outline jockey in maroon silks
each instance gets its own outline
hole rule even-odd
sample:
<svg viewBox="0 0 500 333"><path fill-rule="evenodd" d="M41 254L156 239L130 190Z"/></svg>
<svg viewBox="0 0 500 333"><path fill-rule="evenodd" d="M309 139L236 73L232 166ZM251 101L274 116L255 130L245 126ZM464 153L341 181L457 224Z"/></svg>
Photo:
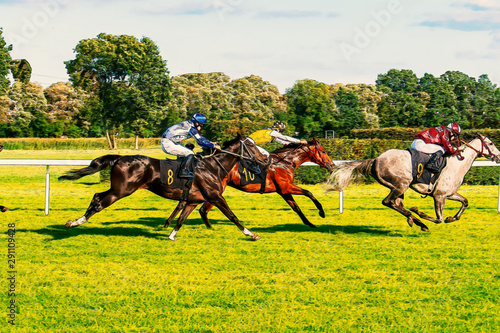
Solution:
<svg viewBox="0 0 500 333"><path fill-rule="evenodd" d="M442 158L445 153L452 154L460 154L457 148L452 145L452 141L458 138L461 132L461 129L459 125L453 122L445 126L434 127L419 133L414 136L414 140L411 145L412 149L431 155L431 157L426 167L428 169L432 172L437 172L441 171L437 167L437 162Z"/></svg>

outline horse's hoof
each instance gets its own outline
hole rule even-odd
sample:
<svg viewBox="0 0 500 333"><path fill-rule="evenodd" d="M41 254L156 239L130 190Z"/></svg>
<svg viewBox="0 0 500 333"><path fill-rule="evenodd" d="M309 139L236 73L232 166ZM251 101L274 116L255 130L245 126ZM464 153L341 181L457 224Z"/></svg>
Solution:
<svg viewBox="0 0 500 333"><path fill-rule="evenodd" d="M261 238L259 235L255 234L252 236L252 239L255 241L262 239Z"/></svg>
<svg viewBox="0 0 500 333"><path fill-rule="evenodd" d="M412 219L411 217L407 219L407 222L410 227L413 227L414 222L413 221L413 217Z"/></svg>
<svg viewBox="0 0 500 333"><path fill-rule="evenodd" d="M5 212L9 210L9 208L5 207L4 206L1 210L1 212Z"/></svg>
<svg viewBox="0 0 500 333"><path fill-rule="evenodd" d="M320 211L319 213L320 217L325 218L326 215L325 215L324 211Z"/></svg>
<svg viewBox="0 0 500 333"><path fill-rule="evenodd" d="M450 223L455 221L456 220L452 217L448 217L447 219L446 217L445 223Z"/></svg>
<svg viewBox="0 0 500 333"><path fill-rule="evenodd" d="M72 223L74 222L70 220L68 220L65 225L65 227L73 227Z"/></svg>
<svg viewBox="0 0 500 333"><path fill-rule="evenodd" d="M429 232L429 229L426 227L421 227L421 231L425 232Z"/></svg>

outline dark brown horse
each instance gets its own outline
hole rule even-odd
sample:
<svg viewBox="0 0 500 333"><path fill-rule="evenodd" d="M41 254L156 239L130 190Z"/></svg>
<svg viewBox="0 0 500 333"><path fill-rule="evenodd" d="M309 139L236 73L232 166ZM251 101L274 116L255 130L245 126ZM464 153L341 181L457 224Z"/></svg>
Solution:
<svg viewBox="0 0 500 333"><path fill-rule="evenodd" d="M9 208L0 205L0 210L1 212L5 212L9 210ZM0 153L3 149L3 146L4 145L0 144Z"/></svg>
<svg viewBox="0 0 500 333"><path fill-rule="evenodd" d="M111 188L104 192L95 194L85 215L77 220L67 222L66 227L73 227L81 225L96 213L101 211L113 203L122 198L130 195L139 189L146 189L165 198L181 201L183 196L183 189L170 187L162 183L160 172L160 160L140 155L127 156L113 155L105 155L92 161L89 167L69 172L58 179L63 180L74 180L97 172L111 165ZM175 241L175 236L186 219L199 203L209 202L217 207L246 235L256 240L260 238L242 225L230 208L222 195L224 188L222 182L227 173L241 158L251 159L262 165L267 164L267 158L261 154L251 140L244 139L239 135L233 140L226 143L221 151L216 151L213 155L200 160L196 168L195 175L181 214L169 238Z"/></svg>
<svg viewBox="0 0 500 333"><path fill-rule="evenodd" d="M311 227L315 227L305 216L295 201L292 195L304 195L313 201L319 211L319 215L324 218L325 214L322 205L314 196L311 192L298 186L293 183L295 175L295 169L303 163L307 161L313 162L324 168L331 170L334 165L321 143L314 139L305 144L292 144L274 151L270 155L271 160L266 177L264 192L261 184L248 184L242 185L242 180L238 168L238 164L235 165L224 180L223 185L224 189L227 185L242 191L252 193L272 193L277 192L290 206L299 216L303 223ZM214 205L209 202L205 202L200 209L200 214L208 229L212 227L208 220L208 212ZM167 220L165 226L168 227L171 222L183 207L182 201Z"/></svg>

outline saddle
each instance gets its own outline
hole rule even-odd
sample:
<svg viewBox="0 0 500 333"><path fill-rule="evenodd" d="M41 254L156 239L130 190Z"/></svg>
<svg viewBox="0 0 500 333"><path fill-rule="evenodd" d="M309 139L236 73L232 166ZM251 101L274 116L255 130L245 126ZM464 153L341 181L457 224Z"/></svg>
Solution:
<svg viewBox="0 0 500 333"><path fill-rule="evenodd" d="M183 190L182 200L187 200L187 196L192 185L194 179L179 178L179 174L181 169L182 161L185 157L178 157L177 160L168 159L160 160L160 177L162 185L167 187L174 188L178 188ZM197 160L194 158L193 165L193 171L196 171Z"/></svg>
<svg viewBox="0 0 500 333"><path fill-rule="evenodd" d="M446 158L442 158L439 160L440 164L439 166L440 172L434 173L425 168L430 159L430 155L411 149L407 149L410 153L411 157L412 169L412 177L413 179L412 184L418 183L421 184L429 185L429 193L432 192L433 186L438 178L441 172L446 165Z"/></svg>
<svg viewBox="0 0 500 333"><path fill-rule="evenodd" d="M261 184L260 194L264 193L265 189L265 184L268 170L268 166L266 166L261 170L260 166L255 162L242 159L238 164L238 171L240 178L240 185L243 186L251 184Z"/></svg>

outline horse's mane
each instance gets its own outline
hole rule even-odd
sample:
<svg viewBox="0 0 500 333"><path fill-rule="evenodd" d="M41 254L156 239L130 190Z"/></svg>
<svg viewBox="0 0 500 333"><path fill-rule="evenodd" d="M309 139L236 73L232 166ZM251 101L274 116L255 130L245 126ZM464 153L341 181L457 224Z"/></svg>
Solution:
<svg viewBox="0 0 500 333"><path fill-rule="evenodd" d="M231 146L232 146L237 143L241 140L242 140L242 137L240 133L238 133L236 138L233 139L229 141L224 142L222 148L227 148Z"/></svg>

